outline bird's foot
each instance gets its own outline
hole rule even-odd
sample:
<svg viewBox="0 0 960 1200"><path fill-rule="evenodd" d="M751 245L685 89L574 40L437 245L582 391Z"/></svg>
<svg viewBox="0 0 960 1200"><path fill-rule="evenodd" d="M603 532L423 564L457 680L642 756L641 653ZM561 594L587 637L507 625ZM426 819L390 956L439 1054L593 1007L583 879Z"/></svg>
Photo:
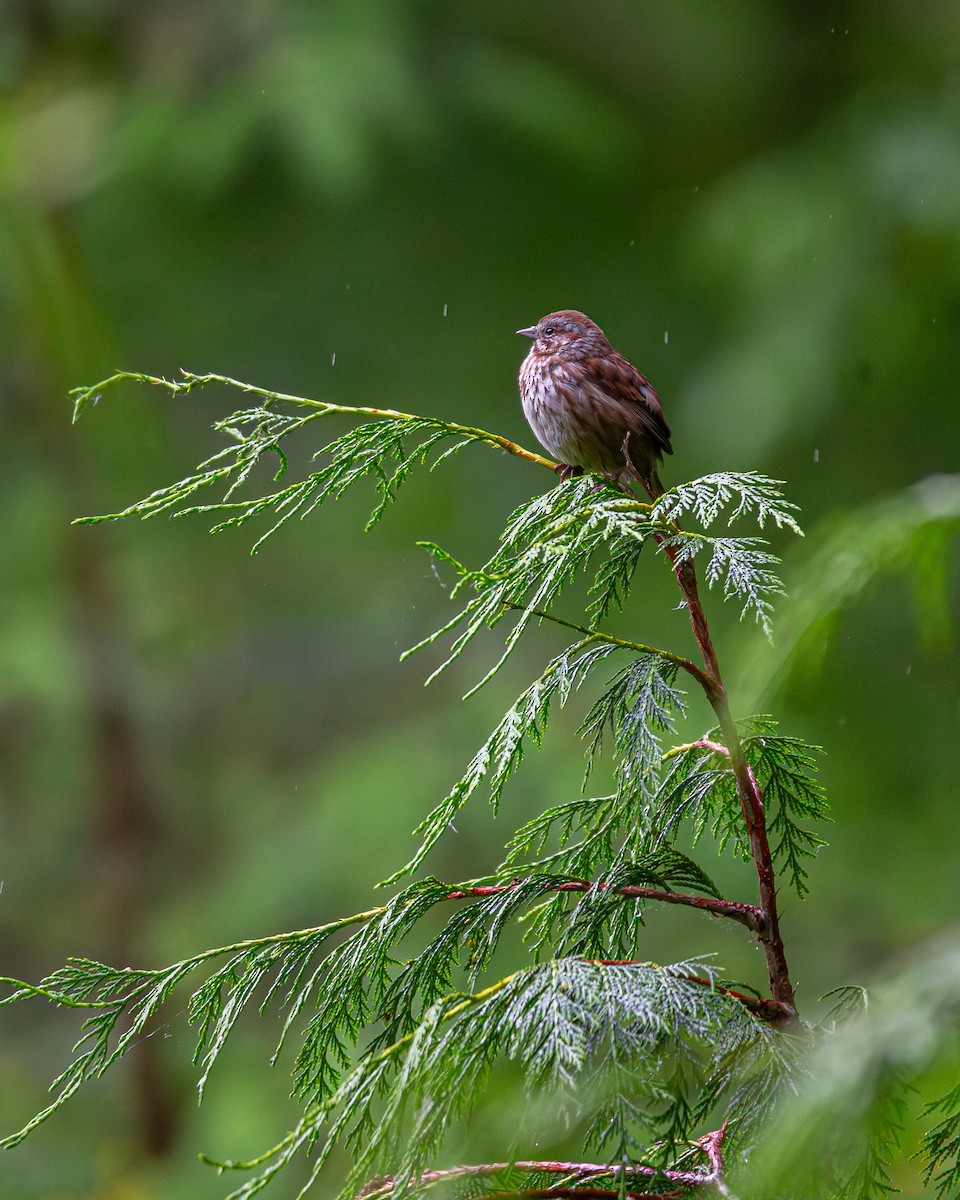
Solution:
<svg viewBox="0 0 960 1200"><path fill-rule="evenodd" d="M582 466L560 463L553 468L563 482L580 476L584 473Z"/></svg>

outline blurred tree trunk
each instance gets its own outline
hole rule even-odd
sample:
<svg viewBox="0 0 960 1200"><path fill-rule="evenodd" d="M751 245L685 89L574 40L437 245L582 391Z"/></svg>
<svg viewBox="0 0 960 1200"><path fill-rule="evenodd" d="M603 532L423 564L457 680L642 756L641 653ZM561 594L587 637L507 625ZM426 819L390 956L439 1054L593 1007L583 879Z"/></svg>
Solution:
<svg viewBox="0 0 960 1200"><path fill-rule="evenodd" d="M62 579L72 620L69 636L75 647L84 701L89 765L89 844L90 898L102 938L92 951L113 963L138 962L154 849L162 833L137 715L132 625L103 556L100 540L69 529L61 545ZM82 440L71 431L66 389L109 360L110 334L92 298L82 258L66 212L52 208L36 220L15 205L9 210L11 242L16 256L21 355L15 367L15 421L28 439L42 444L45 458L58 474L66 520L82 506L92 465L85 460ZM145 1039L137 1049L134 1074L141 1146L150 1154L164 1154L171 1145L177 1129L177 1108L154 1039Z"/></svg>

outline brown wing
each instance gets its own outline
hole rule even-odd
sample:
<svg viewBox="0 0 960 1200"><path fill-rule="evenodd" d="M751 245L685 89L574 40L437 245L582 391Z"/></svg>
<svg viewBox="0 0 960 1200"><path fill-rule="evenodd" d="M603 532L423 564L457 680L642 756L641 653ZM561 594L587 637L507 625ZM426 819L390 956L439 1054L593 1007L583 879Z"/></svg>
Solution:
<svg viewBox="0 0 960 1200"><path fill-rule="evenodd" d="M603 380L610 393L625 404L635 409L640 422L662 453L673 454L670 441L671 431L664 417L661 401L655 389L642 373L620 354L615 351L601 358L592 360L591 365L595 378Z"/></svg>

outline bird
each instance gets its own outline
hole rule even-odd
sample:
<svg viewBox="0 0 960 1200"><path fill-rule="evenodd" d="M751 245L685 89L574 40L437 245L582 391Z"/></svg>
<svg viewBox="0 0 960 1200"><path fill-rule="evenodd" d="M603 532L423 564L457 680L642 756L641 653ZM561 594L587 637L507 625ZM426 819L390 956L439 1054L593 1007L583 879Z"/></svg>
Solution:
<svg viewBox="0 0 960 1200"><path fill-rule="evenodd" d="M520 368L518 382L524 416L541 445L559 461L556 469L563 480L586 472L599 473L620 487L628 475L639 479L653 500L665 492L657 470L664 454L672 454L671 437L658 394L646 377L612 346L599 326L580 311L563 309L543 317L535 325L515 331L533 343Z"/></svg>

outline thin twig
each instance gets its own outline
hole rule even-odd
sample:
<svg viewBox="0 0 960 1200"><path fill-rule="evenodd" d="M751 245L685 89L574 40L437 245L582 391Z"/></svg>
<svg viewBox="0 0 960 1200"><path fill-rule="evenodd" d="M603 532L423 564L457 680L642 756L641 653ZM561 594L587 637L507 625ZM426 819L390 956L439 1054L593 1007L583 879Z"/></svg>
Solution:
<svg viewBox="0 0 960 1200"><path fill-rule="evenodd" d="M514 1192L498 1192L491 1195L596 1196L621 1195L616 1189L590 1189L587 1185L596 1179L663 1179L689 1188L716 1183L719 1177L715 1160L727 1129L725 1124L722 1129L707 1135L696 1143L707 1154L710 1170L681 1171L651 1167L645 1164L616 1165L557 1160L522 1160L477 1164L463 1164L449 1168L424 1171L417 1179L422 1186L447 1180L497 1174L512 1170L567 1176L566 1180L552 1187ZM395 1181L395 1176L382 1176L369 1182L358 1194L356 1200L376 1200L391 1194ZM636 1192L628 1191L625 1195L636 1196ZM718 1160L722 1174L722 1155ZM665 1193L655 1193L662 1199Z"/></svg>
<svg viewBox="0 0 960 1200"><path fill-rule="evenodd" d="M612 890L623 896L697 908L708 913L733 920L755 931L760 931L763 923L763 913L757 906L705 896L700 896L651 888L639 885L625 885ZM515 890L519 883L496 885L477 885L451 891L446 899L458 899L496 895ZM607 886L584 880L571 880L546 887L543 891L585 893L597 887Z"/></svg>
<svg viewBox="0 0 960 1200"><path fill-rule="evenodd" d="M720 743L705 737L692 742L674 746L661 756L664 761L693 749L705 749L729 761L730 753L726 746Z"/></svg>
<svg viewBox="0 0 960 1200"><path fill-rule="evenodd" d="M656 655L676 664L680 668L692 676L707 693L712 688L713 683L709 676L691 660L668 650L650 645L620 638L558 617L548 612L535 608L528 608L520 603L504 600L504 607L528 612L537 617L572 630L596 641L603 642L636 652Z"/></svg>
<svg viewBox="0 0 960 1200"><path fill-rule="evenodd" d="M74 397L74 422L88 403L96 401L104 390L118 383L128 381L143 383L164 388L176 395L187 395L193 390L213 384L221 384L247 394L257 396L269 403L282 403L312 410L319 415L341 415L379 418L403 421L422 421L423 417L399 411L369 406L348 406L270 390L216 373L197 374L181 369L182 380L171 380L135 372L121 371L95 385L72 389L70 394ZM530 451L509 439L479 428L443 421L446 427L471 439L484 442L531 463L554 471L558 464L543 455Z"/></svg>
<svg viewBox="0 0 960 1200"><path fill-rule="evenodd" d="M757 935L764 949L771 993L781 1010L780 1024L794 1026L798 1018L794 989L789 975L784 944L780 933L775 871L769 844L762 792L746 759L731 711L705 614L699 597L693 561L683 557L675 547L664 546L687 606L694 634L700 648L704 666L704 692L718 719L729 756L758 883L758 895L764 918L763 926ZM657 498L646 481L640 479L653 500Z"/></svg>
<svg viewBox="0 0 960 1200"><path fill-rule="evenodd" d="M610 1189L572 1184L481 1193L475 1200L558 1200L628 1200L680 1200L682 1193L674 1191L666 1192L639 1192L632 1190L622 1192L618 1189Z"/></svg>
<svg viewBox="0 0 960 1200"><path fill-rule="evenodd" d="M719 1129L711 1132L697 1140L697 1144L701 1147L706 1155L711 1168L711 1176L710 1180L722 1196L730 1196L731 1194L724 1180L725 1172L725 1165L723 1153L723 1145L727 1130L727 1121Z"/></svg>

